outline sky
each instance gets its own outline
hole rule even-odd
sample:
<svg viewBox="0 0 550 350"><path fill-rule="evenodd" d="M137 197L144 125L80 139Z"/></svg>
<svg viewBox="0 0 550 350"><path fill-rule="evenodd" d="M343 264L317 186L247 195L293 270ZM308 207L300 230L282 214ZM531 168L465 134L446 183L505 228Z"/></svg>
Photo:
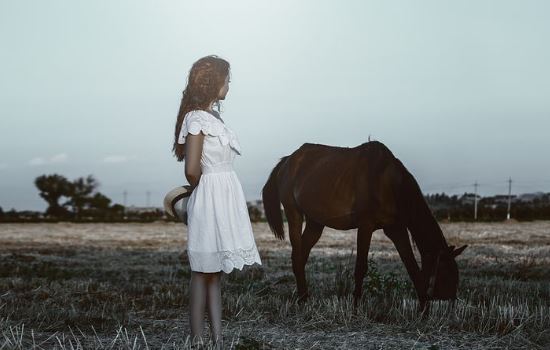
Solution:
<svg viewBox="0 0 550 350"><path fill-rule="evenodd" d="M507 194L509 177L512 181L512 194L540 191L550 192L549 132L550 128L550 20L550 3L546 1L422 1L321 1L317 0L147 1L16 1L0 0L0 206L5 210L46 210L46 202L40 198L33 179L44 174L60 174L71 180L92 174L100 182L99 191L123 205L123 191L127 191L127 205L161 205L166 191L186 183L183 164L171 154L175 120L190 67L198 58L215 53L231 63L231 81L228 94L222 105L222 119L236 132L243 151L233 163L248 201L260 199L263 185L277 161L307 142L354 148L370 138L384 143L417 179L424 193L460 194L473 191L477 181L479 195Z"/></svg>

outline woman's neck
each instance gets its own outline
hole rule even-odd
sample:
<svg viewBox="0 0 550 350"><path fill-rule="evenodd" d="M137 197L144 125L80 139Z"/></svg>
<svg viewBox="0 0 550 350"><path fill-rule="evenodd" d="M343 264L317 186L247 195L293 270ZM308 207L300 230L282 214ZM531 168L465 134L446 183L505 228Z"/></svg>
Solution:
<svg viewBox="0 0 550 350"><path fill-rule="evenodd" d="M212 112L213 112L213 106L215 102L216 101L212 101L207 108L207 111Z"/></svg>
<svg viewBox="0 0 550 350"><path fill-rule="evenodd" d="M207 110L209 109L205 110L216 118L220 120L223 124L224 123L223 119L220 117L219 113L213 110Z"/></svg>

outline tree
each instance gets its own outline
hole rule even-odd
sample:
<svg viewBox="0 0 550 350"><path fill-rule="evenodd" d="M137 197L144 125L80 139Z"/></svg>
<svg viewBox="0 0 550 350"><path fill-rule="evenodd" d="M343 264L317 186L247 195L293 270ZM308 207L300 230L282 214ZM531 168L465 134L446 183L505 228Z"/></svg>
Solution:
<svg viewBox="0 0 550 350"><path fill-rule="evenodd" d="M87 203L89 210L91 215L97 217L103 217L109 216L111 199L99 192L96 192L92 197L88 198Z"/></svg>
<svg viewBox="0 0 550 350"><path fill-rule="evenodd" d="M63 196L70 197L72 185L64 176L56 174L51 175L43 175L36 178L34 182L40 192L39 195L49 204L45 214L50 216L62 218L70 216L72 214L65 208L66 202L62 205L59 204L59 199Z"/></svg>
<svg viewBox="0 0 550 350"><path fill-rule="evenodd" d="M72 206L74 212L77 219L80 218L83 208L90 202L91 198L90 196L99 185L98 181L91 175L88 175L85 179L81 177L76 179L71 183L70 190L70 200L66 203Z"/></svg>
<svg viewBox="0 0 550 350"><path fill-rule="evenodd" d="M253 222L257 222L261 220L262 216L262 214L260 210L256 207L252 205L248 206L248 211L250 219Z"/></svg>
<svg viewBox="0 0 550 350"><path fill-rule="evenodd" d="M98 192L94 194L94 196L89 199L89 204L90 208L93 208L101 210L108 210L111 202L111 199L99 192Z"/></svg>
<svg viewBox="0 0 550 350"><path fill-rule="evenodd" d="M123 205L119 204L114 204L109 208L111 215L113 218L122 219L124 218L125 207Z"/></svg>

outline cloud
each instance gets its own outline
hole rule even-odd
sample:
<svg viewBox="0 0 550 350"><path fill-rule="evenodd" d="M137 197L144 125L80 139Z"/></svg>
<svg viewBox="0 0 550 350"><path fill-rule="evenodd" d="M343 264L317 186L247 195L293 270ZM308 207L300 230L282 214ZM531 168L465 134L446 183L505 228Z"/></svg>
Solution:
<svg viewBox="0 0 550 350"><path fill-rule="evenodd" d="M137 158L137 156L135 155L128 156L126 155L110 155L103 158L103 162L110 163L117 163L126 162Z"/></svg>
<svg viewBox="0 0 550 350"><path fill-rule="evenodd" d="M46 163L44 159L41 157L37 157L35 158L34 158L29 161L29 165L33 166L45 164Z"/></svg>
<svg viewBox="0 0 550 350"><path fill-rule="evenodd" d="M8 168L8 164L6 163L0 163L0 169L4 169Z"/></svg>
<svg viewBox="0 0 550 350"><path fill-rule="evenodd" d="M42 157L36 157L32 159L29 161L29 165L34 166L46 164L67 162L68 157L66 153L62 153L54 155L48 159L46 159Z"/></svg>
<svg viewBox="0 0 550 350"><path fill-rule="evenodd" d="M63 153L61 153L56 155L55 155L51 157L49 161L52 163L55 163L66 162L68 157L67 158L67 154Z"/></svg>

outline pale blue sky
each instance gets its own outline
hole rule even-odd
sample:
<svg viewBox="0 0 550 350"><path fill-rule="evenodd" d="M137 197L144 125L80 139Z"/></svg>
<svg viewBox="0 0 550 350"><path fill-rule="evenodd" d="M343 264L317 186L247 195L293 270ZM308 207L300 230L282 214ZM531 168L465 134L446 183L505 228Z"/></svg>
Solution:
<svg viewBox="0 0 550 350"><path fill-rule="evenodd" d="M72 179L93 173L101 184L100 191L121 204L123 190L128 190L128 205L146 205L146 191L151 191L151 204L159 206L166 191L186 182L182 165L171 154L173 126L189 68L196 59L214 53L232 63L232 80L222 116L239 136L243 154L234 163L248 200L259 199L263 184L277 160L307 142L353 147L367 141L368 135L388 146L416 177L424 192L464 193L477 179L481 195L507 193L507 177L513 177L513 193L550 190L550 163L548 159L550 120L550 45L549 3L545 1L258 1L14 1L0 0L0 206L4 208L44 210L47 206L32 183L38 175L57 173Z"/></svg>

